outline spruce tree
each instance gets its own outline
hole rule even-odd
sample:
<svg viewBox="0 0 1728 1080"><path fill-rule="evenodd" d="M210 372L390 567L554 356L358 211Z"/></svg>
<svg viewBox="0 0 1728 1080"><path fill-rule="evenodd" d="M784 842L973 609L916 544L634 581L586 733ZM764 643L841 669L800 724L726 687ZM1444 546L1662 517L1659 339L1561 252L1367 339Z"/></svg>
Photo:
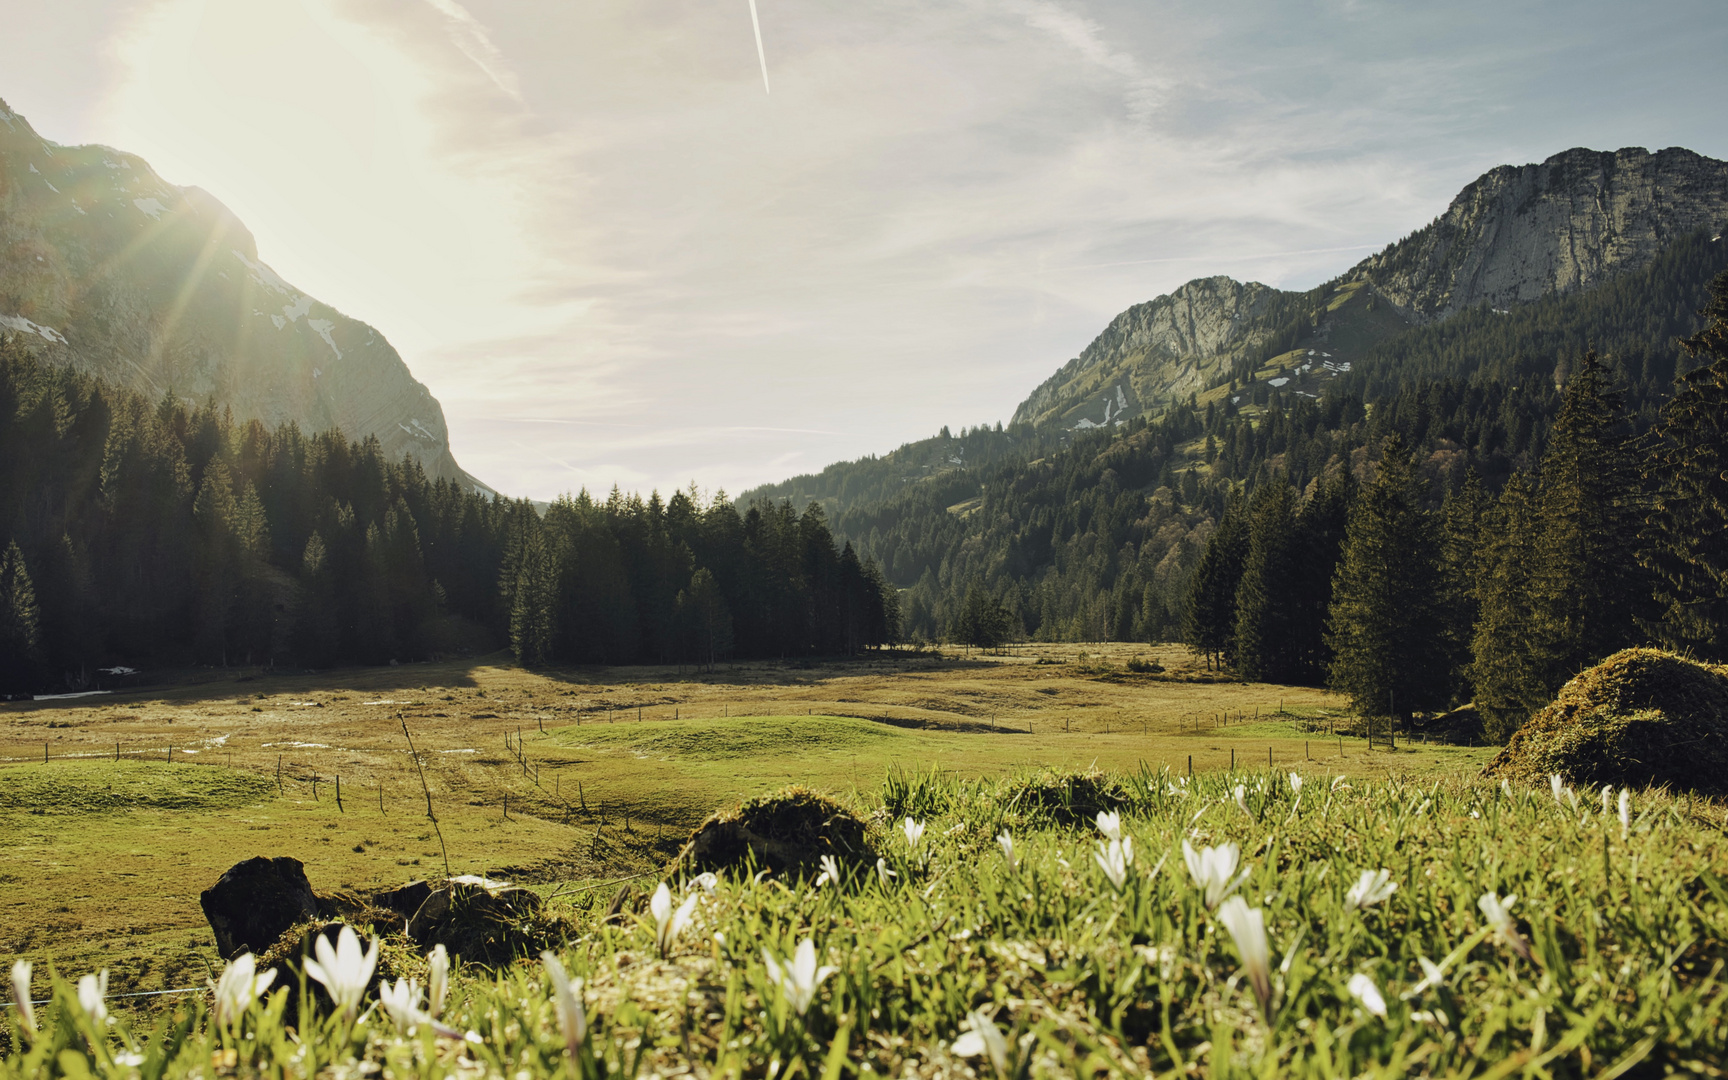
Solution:
<svg viewBox="0 0 1728 1080"><path fill-rule="evenodd" d="M1536 497L1524 474L1515 472L1481 522L1476 591L1477 618L1471 638L1472 661L1469 670L1476 707L1482 719L1484 735L1491 743L1503 743L1531 714L1549 700L1540 647L1533 637L1534 607L1534 575L1537 557Z"/></svg>
<svg viewBox="0 0 1728 1080"><path fill-rule="evenodd" d="M1460 486L1448 495L1442 507L1442 583L1440 597L1447 653L1454 684L1454 701L1468 701L1471 696L1470 672L1473 655L1473 638L1480 611L1477 581L1482 562L1483 528L1491 503L1472 468Z"/></svg>
<svg viewBox="0 0 1728 1080"><path fill-rule="evenodd" d="M1250 511L1249 548L1236 592L1235 651L1237 669L1244 680L1291 683L1299 677L1301 660L1297 628L1297 607L1301 603L1300 590L1301 553L1295 525L1294 495L1288 485L1280 480L1265 485L1255 494Z"/></svg>
<svg viewBox="0 0 1728 1080"><path fill-rule="evenodd" d="M1356 493L1355 479L1347 470L1339 469L1321 484L1303 506L1297 518L1301 565L1296 579L1300 597L1294 613L1293 633L1300 650L1298 674L1293 681L1316 686L1325 682L1332 658L1326 639L1334 576L1341 560L1349 515Z"/></svg>
<svg viewBox="0 0 1728 1080"><path fill-rule="evenodd" d="M1638 640L1637 619L1650 585L1637 560L1641 514L1638 476L1623 431L1622 391L1613 386L1608 371L1591 350L1570 377L1542 464L1532 630L1544 653L1546 684L1554 691L1580 669Z"/></svg>
<svg viewBox="0 0 1728 1080"><path fill-rule="evenodd" d="M1226 507L1191 578L1184 613L1183 640L1193 652L1207 657L1209 664L1233 665L1235 648L1236 593L1248 552L1250 539L1246 516L1238 501L1233 499Z"/></svg>
<svg viewBox="0 0 1728 1080"><path fill-rule="evenodd" d="M0 694L22 693L32 690L40 677L40 646L39 613L34 589L21 551L15 541L9 541L5 551L0 554Z"/></svg>
<svg viewBox="0 0 1728 1080"><path fill-rule="evenodd" d="M529 667L546 663L551 657L553 636L553 596L556 577L541 528L533 528L527 531L521 550L509 625L511 647L519 663Z"/></svg>
<svg viewBox="0 0 1728 1080"><path fill-rule="evenodd" d="M1644 525L1644 565L1652 573L1657 611L1644 625L1665 646L1719 662L1728 660L1728 271L1712 280L1706 327L1681 343L1691 355L1710 362L1680 377L1676 393L1664 407L1651 439L1643 475L1655 494Z"/></svg>
<svg viewBox="0 0 1728 1080"><path fill-rule="evenodd" d="M1437 601L1441 578L1438 528L1424 509L1412 461L1396 435L1385 439L1376 476L1357 499L1347 527L1344 555L1335 577L1327 641L1334 655L1329 674L1330 685L1350 696L1354 708L1363 715L1402 717L1414 711L1442 708L1448 701L1447 667Z"/></svg>

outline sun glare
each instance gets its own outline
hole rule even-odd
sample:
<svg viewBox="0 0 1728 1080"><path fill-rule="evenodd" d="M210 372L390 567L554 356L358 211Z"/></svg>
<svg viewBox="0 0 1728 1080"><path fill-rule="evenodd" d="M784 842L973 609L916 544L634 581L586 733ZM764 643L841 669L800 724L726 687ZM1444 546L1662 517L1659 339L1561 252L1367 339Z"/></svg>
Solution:
<svg viewBox="0 0 1728 1080"><path fill-rule="evenodd" d="M342 17L320 0L164 0L124 28L114 41L122 75L97 120L103 140L141 155L172 183L201 186L223 201L255 232L261 256L295 285L381 328L424 379L436 380L436 370L421 370L419 355L454 342L530 333L545 316L514 299L534 258L520 237L515 187L500 171L474 165L474 156L442 152L431 101L454 82L471 77L495 88L496 73L477 71L455 47L428 54Z"/></svg>

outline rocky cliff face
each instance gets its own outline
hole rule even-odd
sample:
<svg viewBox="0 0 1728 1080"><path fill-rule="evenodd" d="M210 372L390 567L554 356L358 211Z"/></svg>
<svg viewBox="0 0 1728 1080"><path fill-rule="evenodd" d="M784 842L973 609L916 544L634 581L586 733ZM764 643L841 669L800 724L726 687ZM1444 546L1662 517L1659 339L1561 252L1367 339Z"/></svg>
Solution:
<svg viewBox="0 0 1728 1080"><path fill-rule="evenodd" d="M1258 340L1255 329L1281 291L1256 283L1242 283L1222 276L1193 280L1172 293L1124 310L1082 353L1038 387L1014 413L1014 423L1061 423L1074 429L1113 425L1156 405L1157 400L1204 389L1208 376L1218 368L1218 360L1250 340Z"/></svg>
<svg viewBox="0 0 1728 1080"><path fill-rule="evenodd" d="M260 261L252 235L226 208L203 191L165 184L142 159L100 146L63 147L41 139L24 119L0 101L0 333L20 339L42 358L155 397L169 394L200 401L212 395L242 420L257 418L270 426L293 420L308 432L335 429L355 440L375 435L391 459L412 453L431 475L485 488L461 469L450 452L442 408L380 333L295 289Z"/></svg>
<svg viewBox="0 0 1728 1080"><path fill-rule="evenodd" d="M1078 357L1062 367L1016 410L1014 421L1076 429L1118 423L1140 413L1155 412L1168 398L1197 393L1203 402L1224 396L1232 367L1251 359L1247 380L1311 394L1328 378L1362 360L1377 343L1407 328L1484 304L1504 309L1548 295L1588 288L1621 271L1646 268L1666 246L1699 229L1721 231L1728 222L1728 164L1681 149L1651 152L1635 147L1614 152L1572 149L1535 165L1497 167L1464 189L1437 220L1310 293L1291 293L1223 278L1200 279L1122 314Z"/></svg>
<svg viewBox="0 0 1728 1080"><path fill-rule="evenodd" d="M1651 153L1639 147L1604 153L1580 148L1555 155L1540 164L1497 167L1464 189L1441 216L1422 230L1363 262L1352 272L1366 278L1380 294L1420 321L1431 321L1483 303L1503 308L1551 294L1589 287L1617 271L1644 267L1669 243L1700 228L1720 229L1728 220L1728 164L1678 148Z"/></svg>

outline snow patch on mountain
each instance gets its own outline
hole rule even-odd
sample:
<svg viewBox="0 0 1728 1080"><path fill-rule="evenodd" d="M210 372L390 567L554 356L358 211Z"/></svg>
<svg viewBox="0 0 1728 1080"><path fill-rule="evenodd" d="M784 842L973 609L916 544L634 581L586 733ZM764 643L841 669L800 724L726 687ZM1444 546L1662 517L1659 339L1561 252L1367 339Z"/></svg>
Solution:
<svg viewBox="0 0 1728 1080"><path fill-rule="evenodd" d="M67 339L57 330L37 324L25 317L0 315L0 327L21 333L35 334L52 343L67 344Z"/></svg>

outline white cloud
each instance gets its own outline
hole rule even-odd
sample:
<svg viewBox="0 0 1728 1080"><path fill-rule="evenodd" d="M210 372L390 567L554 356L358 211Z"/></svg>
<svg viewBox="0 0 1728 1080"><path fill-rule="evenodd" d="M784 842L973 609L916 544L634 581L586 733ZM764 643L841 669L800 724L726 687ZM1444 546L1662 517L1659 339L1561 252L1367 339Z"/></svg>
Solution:
<svg viewBox="0 0 1728 1080"><path fill-rule="evenodd" d="M155 0L134 3L105 71L68 46L59 67L21 68L34 87L116 85L83 134L142 153L174 181L208 187L256 231L264 257L304 290L382 328L445 405L459 461L501 489L544 497L576 484L741 487L962 424L999 419L1122 308L1209 273L1306 287L1431 218L1462 184L1496 162L1537 160L1570 145L1687 144L1704 153L1728 152L1712 103L1723 98L1723 24L1703 2L1652 4L1632 26L1605 4L1593 15L1570 4L1264 3L1230 6L1114 0L882 0L869 4L758 2L774 83L765 96L747 4L638 0L529 5L482 0ZM63 0L92 19L123 0Z"/></svg>

